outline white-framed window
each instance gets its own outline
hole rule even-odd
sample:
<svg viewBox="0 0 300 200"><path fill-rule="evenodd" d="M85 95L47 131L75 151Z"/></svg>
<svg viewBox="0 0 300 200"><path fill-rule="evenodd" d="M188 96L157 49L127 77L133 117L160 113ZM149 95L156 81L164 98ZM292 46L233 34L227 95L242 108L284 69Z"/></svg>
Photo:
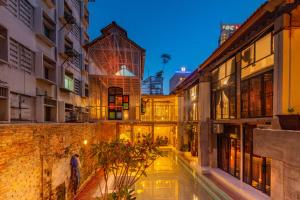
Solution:
<svg viewBox="0 0 300 200"><path fill-rule="evenodd" d="M70 90L70 91L74 91L74 80L72 75L70 74L65 74L64 79L64 88Z"/></svg>

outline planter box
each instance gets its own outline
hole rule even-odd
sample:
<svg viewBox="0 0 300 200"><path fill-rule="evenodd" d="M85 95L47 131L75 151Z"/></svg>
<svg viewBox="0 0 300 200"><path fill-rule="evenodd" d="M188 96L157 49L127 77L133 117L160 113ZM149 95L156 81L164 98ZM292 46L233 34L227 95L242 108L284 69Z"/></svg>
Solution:
<svg viewBox="0 0 300 200"><path fill-rule="evenodd" d="M276 115L278 116L280 125L283 130L300 130L300 115Z"/></svg>

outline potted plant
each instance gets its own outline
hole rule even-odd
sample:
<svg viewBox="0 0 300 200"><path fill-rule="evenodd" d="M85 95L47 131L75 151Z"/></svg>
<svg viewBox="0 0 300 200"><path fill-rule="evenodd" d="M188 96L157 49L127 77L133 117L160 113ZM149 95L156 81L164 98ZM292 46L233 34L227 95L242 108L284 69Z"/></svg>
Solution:
<svg viewBox="0 0 300 200"><path fill-rule="evenodd" d="M281 115L277 115L279 120L280 125L283 130L300 130L300 115L298 114L293 114L295 111L296 110L292 107L288 108L288 114L286 115L283 114Z"/></svg>
<svg viewBox="0 0 300 200"><path fill-rule="evenodd" d="M104 181L99 183L100 193L98 199L101 200L128 200L135 199L134 185L138 179L142 176L146 176L146 169L152 165L152 164L158 157L163 155L159 148L160 141L153 142L151 135L143 136L142 141L135 143L127 141L121 140L117 140L110 142L102 142L93 146L93 150L92 157L96 159L97 163L96 162L97 168L102 169Z"/></svg>

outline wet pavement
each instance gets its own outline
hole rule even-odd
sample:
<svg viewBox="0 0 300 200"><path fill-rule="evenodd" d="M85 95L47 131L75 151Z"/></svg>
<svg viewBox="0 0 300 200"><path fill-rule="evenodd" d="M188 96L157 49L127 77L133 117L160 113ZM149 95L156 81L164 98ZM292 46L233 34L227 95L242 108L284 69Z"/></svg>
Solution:
<svg viewBox="0 0 300 200"><path fill-rule="evenodd" d="M197 181L179 161L175 153L171 151L167 151L167 156L157 159L151 167L147 171L147 177L142 177L135 185L137 200L208 200L212 199L202 186L201 183ZM79 194L75 200L94 200L99 194L98 184L101 177L100 175L97 175L91 179Z"/></svg>

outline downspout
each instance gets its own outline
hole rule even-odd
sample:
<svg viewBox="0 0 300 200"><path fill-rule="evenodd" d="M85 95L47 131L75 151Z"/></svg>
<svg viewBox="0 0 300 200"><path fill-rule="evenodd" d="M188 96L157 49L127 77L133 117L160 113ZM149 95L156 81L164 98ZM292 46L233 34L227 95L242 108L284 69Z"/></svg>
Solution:
<svg viewBox="0 0 300 200"><path fill-rule="evenodd" d="M292 110L291 103L291 84L292 86L291 78L292 62L291 64L292 60L292 45L291 47L292 43L292 16L291 12L286 13L289 15L289 72L288 76L289 80L288 85L289 85L288 94L288 110L289 112L291 108Z"/></svg>

